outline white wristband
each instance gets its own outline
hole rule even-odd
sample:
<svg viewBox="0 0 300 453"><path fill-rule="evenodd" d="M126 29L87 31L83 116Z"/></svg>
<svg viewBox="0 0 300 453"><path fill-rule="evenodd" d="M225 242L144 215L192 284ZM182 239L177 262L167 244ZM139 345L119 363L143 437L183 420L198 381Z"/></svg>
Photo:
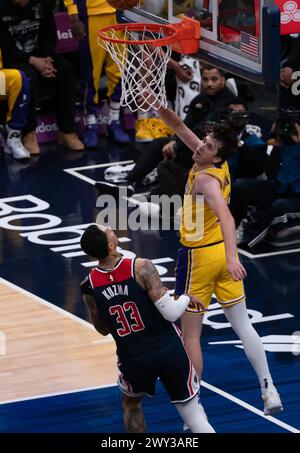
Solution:
<svg viewBox="0 0 300 453"><path fill-rule="evenodd" d="M173 322L177 320L185 311L190 301L190 297L186 295L182 295L176 300L167 293L154 303L155 306L166 320Z"/></svg>

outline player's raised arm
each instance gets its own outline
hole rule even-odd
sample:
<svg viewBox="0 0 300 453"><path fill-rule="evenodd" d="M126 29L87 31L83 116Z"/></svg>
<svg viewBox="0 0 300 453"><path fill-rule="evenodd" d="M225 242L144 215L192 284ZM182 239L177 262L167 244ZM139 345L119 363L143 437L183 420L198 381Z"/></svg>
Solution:
<svg viewBox="0 0 300 453"><path fill-rule="evenodd" d="M157 106L157 110L161 118L169 127L173 129L178 137L193 151L197 149L201 141L184 123L175 112L168 108L158 107ZM154 105L155 109L155 95L150 92L146 87L142 93L143 98L149 101L150 105Z"/></svg>
<svg viewBox="0 0 300 453"><path fill-rule="evenodd" d="M201 141L194 132L191 131L178 116L175 112L168 108L159 108L158 112L161 118L167 125L173 129L178 137L193 151L197 149Z"/></svg>

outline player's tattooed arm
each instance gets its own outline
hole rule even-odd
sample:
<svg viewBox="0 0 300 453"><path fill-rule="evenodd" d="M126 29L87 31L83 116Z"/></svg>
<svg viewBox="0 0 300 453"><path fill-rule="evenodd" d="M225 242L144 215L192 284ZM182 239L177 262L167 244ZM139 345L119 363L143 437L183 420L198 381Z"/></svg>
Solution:
<svg viewBox="0 0 300 453"><path fill-rule="evenodd" d="M105 336L109 334L110 332L108 327L104 320L99 316L99 313L97 309L94 297L90 295L86 294L82 296L89 313L90 319L96 330L100 333Z"/></svg>
<svg viewBox="0 0 300 453"><path fill-rule="evenodd" d="M166 287L164 287L161 281L157 270L154 264L148 259L144 259L138 258L135 262L135 267L136 279L138 283L148 294L151 300L155 302L163 296L168 290Z"/></svg>

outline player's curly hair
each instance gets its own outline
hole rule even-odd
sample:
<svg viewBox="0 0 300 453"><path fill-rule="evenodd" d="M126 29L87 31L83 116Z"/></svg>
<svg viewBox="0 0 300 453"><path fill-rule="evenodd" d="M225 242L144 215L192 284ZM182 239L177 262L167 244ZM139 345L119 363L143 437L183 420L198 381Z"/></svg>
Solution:
<svg viewBox="0 0 300 453"><path fill-rule="evenodd" d="M231 155L237 151L238 145L238 141L237 134L227 121L223 120L218 124L213 125L210 133L214 139L216 139L222 145L217 152L217 156L221 158L220 164L224 163Z"/></svg>
<svg viewBox="0 0 300 453"><path fill-rule="evenodd" d="M89 256L94 258L103 259L107 257L109 253L108 246L108 240L105 232L99 229L98 226L94 224L89 226L83 234L81 238L80 243L82 250Z"/></svg>

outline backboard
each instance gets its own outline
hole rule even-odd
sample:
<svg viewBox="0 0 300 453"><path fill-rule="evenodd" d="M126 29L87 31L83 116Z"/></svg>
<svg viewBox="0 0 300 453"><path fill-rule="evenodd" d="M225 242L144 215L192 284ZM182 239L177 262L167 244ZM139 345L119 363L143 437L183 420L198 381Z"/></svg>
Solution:
<svg viewBox="0 0 300 453"><path fill-rule="evenodd" d="M214 65L226 71L255 82L270 84L275 83L279 80L280 60L280 11L275 1L269 0L141 0L138 6L133 9L117 13L119 22L128 21L150 23L177 23L182 15L192 17L201 23L201 35L199 52L195 56L205 63Z"/></svg>

